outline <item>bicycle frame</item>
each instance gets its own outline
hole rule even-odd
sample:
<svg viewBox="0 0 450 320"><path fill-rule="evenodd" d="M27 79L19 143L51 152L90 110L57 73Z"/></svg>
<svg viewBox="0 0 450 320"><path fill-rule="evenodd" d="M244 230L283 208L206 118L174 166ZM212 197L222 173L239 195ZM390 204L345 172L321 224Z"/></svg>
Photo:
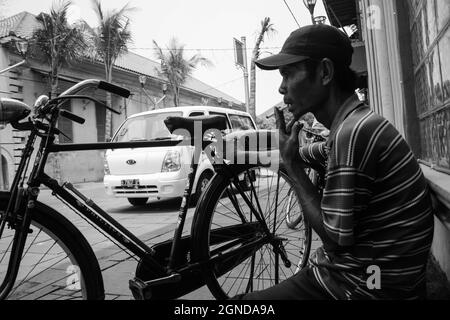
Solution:
<svg viewBox="0 0 450 320"><path fill-rule="evenodd" d="M190 237L182 237L189 202L198 162L201 153L196 148L193 154L189 182L185 191L173 240L153 247L148 246L115 220L92 201L75 189L72 184L68 183L61 185L44 172L44 168L50 154L59 152L152 147L168 147L180 144L183 140L114 143L70 144L65 145L55 144L55 137L51 127L45 127L40 123L42 129L48 131L43 133L30 122L22 125L21 129L27 128L31 130L22 158L10 191L11 197L4 216L11 219L2 219L2 224L0 228L0 239L7 220L12 225L20 231L15 233L18 241L14 240L13 255L9 262L8 271L0 290L3 294L0 298L4 298L12 287L16 279L27 234L31 221L33 209L37 201L41 185L45 186L58 196L70 207L76 211L115 240L124 248L142 260L137 268L149 270L152 280L143 282L139 278L129 283L136 298L144 299L149 297L148 289L163 284L177 283L179 290L174 290L166 298L174 298L199 288L205 284L199 272L203 263L220 263L216 260L227 259L234 255L242 258L242 252L250 252L259 248L266 243L276 244L278 240L271 237L267 237L250 242L235 251L213 261L188 261L187 266L179 263L180 252L186 249ZM33 146L38 136L42 138L27 184L29 188L25 189L20 181L24 175L34 150ZM266 224L260 215L260 208L256 208L239 185L238 181L234 181L235 186L249 206L257 219L270 235ZM170 246L170 252L167 266L157 259L157 250L167 251ZM214 165L216 170L222 170L233 178L233 173L226 164ZM230 264L221 266L219 272L224 272L240 263L239 259ZM203 141L203 149L211 142ZM253 228L253 224L249 223L245 228ZM278 247L274 245L276 252Z"/></svg>

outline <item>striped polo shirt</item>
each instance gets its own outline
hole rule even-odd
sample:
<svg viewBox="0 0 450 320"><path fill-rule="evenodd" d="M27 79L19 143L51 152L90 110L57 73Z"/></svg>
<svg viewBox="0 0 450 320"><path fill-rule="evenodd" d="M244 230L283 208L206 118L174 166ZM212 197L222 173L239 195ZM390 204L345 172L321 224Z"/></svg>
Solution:
<svg viewBox="0 0 450 320"><path fill-rule="evenodd" d="M332 124L329 142L325 144L317 144L304 149L302 157L322 161L326 159L326 181L321 204L323 222L326 232L333 241L339 245L339 249L333 252L327 252L322 248L318 249L310 260L316 279L333 298L340 299L410 299L419 298L420 289L425 285L425 270L433 236L433 216L427 182L411 150L399 132L385 119L376 114L367 106L361 103L355 95L348 99L340 109Z"/></svg>

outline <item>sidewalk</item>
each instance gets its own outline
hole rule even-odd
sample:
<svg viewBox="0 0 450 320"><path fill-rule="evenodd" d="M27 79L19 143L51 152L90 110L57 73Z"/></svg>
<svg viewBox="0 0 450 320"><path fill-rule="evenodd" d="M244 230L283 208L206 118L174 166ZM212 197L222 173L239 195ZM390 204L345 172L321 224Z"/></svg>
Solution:
<svg viewBox="0 0 450 320"><path fill-rule="evenodd" d="M95 252L101 269L104 283L105 295L105 300L127 300L134 299L129 288L129 280L133 279L138 262L130 257L116 246L111 244L108 240L96 244L95 249L103 247L105 248ZM173 229L176 225L172 225L147 233L149 234L138 236L148 244L154 244L168 240L173 237ZM206 287L197 290L181 298L181 299L210 300L214 298Z"/></svg>

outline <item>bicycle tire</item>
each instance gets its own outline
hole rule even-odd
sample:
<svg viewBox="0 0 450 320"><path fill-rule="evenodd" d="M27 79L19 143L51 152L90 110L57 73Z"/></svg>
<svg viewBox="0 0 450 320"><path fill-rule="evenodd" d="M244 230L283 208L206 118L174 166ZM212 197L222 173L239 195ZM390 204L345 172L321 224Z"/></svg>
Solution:
<svg viewBox="0 0 450 320"><path fill-rule="evenodd" d="M222 261L215 264L211 262L216 258L243 248L247 243L262 238L257 234L242 234L237 231L250 226L260 228L260 223L255 221L249 207L243 209L242 195L237 193L239 205L233 206L232 201L233 193L225 195L229 191L234 191L230 186L231 182L227 175L219 172L212 179L208 188L201 198L197 206L192 225L192 254L195 261L201 262L202 274L209 289L216 299L226 299L253 291L268 288L290 277L307 263L310 243L306 243L310 237L307 231L300 228L293 230L286 227L285 216L282 207L285 201L287 191L292 182L284 171L272 172L265 177L261 173L260 167L256 166L250 169L260 171L255 177L253 187L262 205L261 210L272 234L287 238L282 242L292 264L287 268L273 249L271 243L250 249L245 256L236 256L234 261ZM247 219L245 223L241 219L237 219L238 206L245 215ZM218 236L217 230L224 230L230 234L226 237L220 233L220 243L216 245ZM235 176L243 177L246 169L240 168L235 170ZM221 269L227 263L231 263L233 268L225 273ZM278 192L278 198L270 200L270 195L272 191ZM272 189L274 180L278 182L278 188ZM250 190L244 192L249 197L254 193ZM219 250L231 246L227 252ZM234 207L236 212L231 211L229 206ZM220 212L226 209L230 212ZM256 203L256 198L251 203Z"/></svg>
<svg viewBox="0 0 450 320"><path fill-rule="evenodd" d="M295 229L300 222L305 219L302 209L300 205L300 210L298 210L298 215L295 215L293 211L288 209L286 212L286 223L289 228L294 229ZM318 176L317 172L313 169L311 168L307 168L307 174L309 178L316 187L318 183ZM291 192L294 192L293 188Z"/></svg>
<svg viewBox="0 0 450 320"><path fill-rule="evenodd" d="M17 278L12 289L9 293L7 299L16 300L101 300L105 297L102 276L98 262L88 242L78 229L62 215L41 203L38 203L33 213L30 229L34 231L28 235ZM0 282L4 281L5 268L9 261L10 249L15 230L6 229L0 240ZM5 210L6 202L0 202L0 210Z"/></svg>
<svg viewBox="0 0 450 320"><path fill-rule="evenodd" d="M288 205L286 209L286 225L290 228L295 230L297 226L302 220L303 222L304 218L303 212L301 206L299 206L298 215L294 215L292 211L292 205ZM288 204L289 203L291 202L291 197L295 196L295 192L292 188L289 192Z"/></svg>

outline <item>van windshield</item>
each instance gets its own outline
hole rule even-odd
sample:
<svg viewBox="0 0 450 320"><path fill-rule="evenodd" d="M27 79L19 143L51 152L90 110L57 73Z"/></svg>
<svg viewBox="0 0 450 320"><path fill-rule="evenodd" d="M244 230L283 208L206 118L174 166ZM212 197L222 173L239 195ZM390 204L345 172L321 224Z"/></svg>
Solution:
<svg viewBox="0 0 450 320"><path fill-rule="evenodd" d="M165 112L163 113L151 114L128 119L123 125L112 141L117 142L122 142L145 141L172 137L169 131L165 126L164 121L167 117L174 116L182 116L182 112Z"/></svg>

